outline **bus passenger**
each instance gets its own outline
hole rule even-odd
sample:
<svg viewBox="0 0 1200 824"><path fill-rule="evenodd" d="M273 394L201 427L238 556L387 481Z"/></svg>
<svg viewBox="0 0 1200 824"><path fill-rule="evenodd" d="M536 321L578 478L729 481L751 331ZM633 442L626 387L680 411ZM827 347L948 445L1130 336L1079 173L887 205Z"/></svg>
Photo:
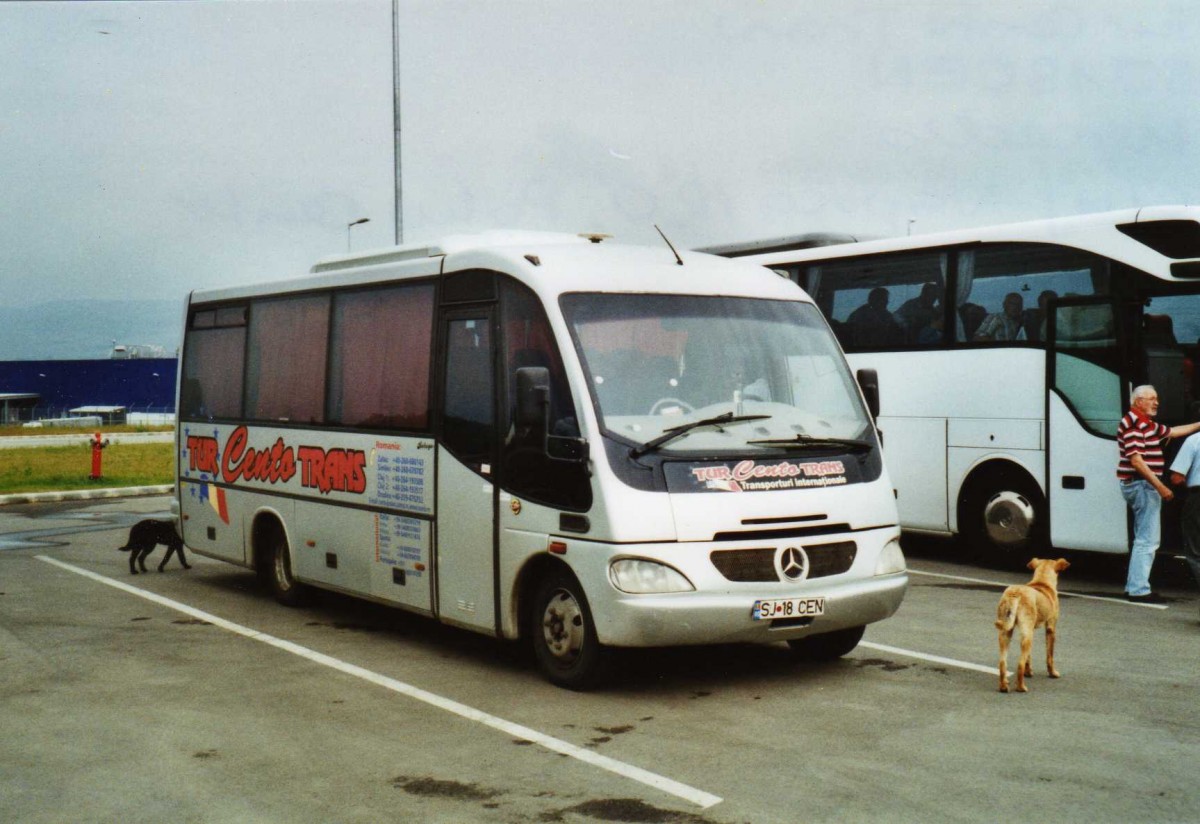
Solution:
<svg viewBox="0 0 1200 824"><path fill-rule="evenodd" d="M1046 341L1048 314L1048 304L1051 299L1057 299L1058 295L1054 290L1042 290L1038 297L1038 304L1036 309L1027 310L1024 315L1024 325L1030 340L1039 341Z"/></svg>
<svg viewBox="0 0 1200 824"><path fill-rule="evenodd" d="M959 310L961 328L958 339L968 341L974 339L976 332L988 314L983 306L975 303L964 303Z"/></svg>
<svg viewBox="0 0 1200 824"><path fill-rule="evenodd" d="M876 287L870 291L867 303L861 306L851 313L847 321L852 343L857 346L897 345L902 341L903 335L900 327L887 308L890 297L889 291L883 287Z"/></svg>
<svg viewBox="0 0 1200 824"><path fill-rule="evenodd" d="M939 312L929 321L928 325L921 329L917 334L916 343L923 345L931 345L941 343L943 335L944 323L944 318Z"/></svg>
<svg viewBox="0 0 1200 824"><path fill-rule="evenodd" d="M1004 297L1003 311L991 314L986 318L975 335L975 340L992 341L1026 341L1026 335L1022 320L1023 299L1019 293L1011 292Z"/></svg>
<svg viewBox="0 0 1200 824"><path fill-rule="evenodd" d="M905 329L909 341L917 341L925 331L931 327L936 319L940 319L942 313L941 302L941 288L936 282L927 282L923 286L920 294L902 304L894 315Z"/></svg>

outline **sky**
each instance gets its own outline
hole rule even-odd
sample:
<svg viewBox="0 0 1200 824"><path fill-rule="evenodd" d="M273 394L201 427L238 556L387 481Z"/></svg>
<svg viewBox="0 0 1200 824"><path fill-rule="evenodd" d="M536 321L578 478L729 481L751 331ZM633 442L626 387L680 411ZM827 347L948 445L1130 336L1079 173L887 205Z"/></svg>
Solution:
<svg viewBox="0 0 1200 824"><path fill-rule="evenodd" d="M626 243L659 244L655 223L681 248L818 231L890 236L1143 206L1200 202L1200 15L1185 1L768 0L398 0L403 242L422 243L448 235L496 228L607 233ZM322 257L395 244L392 0L197 0L193 2L0 2L0 307L64 299L182 299L192 289L300 276Z"/></svg>

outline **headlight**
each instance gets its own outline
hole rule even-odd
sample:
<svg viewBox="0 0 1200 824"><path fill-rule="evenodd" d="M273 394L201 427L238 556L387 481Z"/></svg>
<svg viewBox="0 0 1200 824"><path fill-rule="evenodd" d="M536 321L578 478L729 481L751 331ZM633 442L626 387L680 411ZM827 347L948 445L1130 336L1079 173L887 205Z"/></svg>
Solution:
<svg viewBox="0 0 1200 824"><path fill-rule="evenodd" d="M653 561L634 559L624 559L613 562L610 567L610 578L614 586L621 591L634 594L661 593L694 591L694 586L680 573L671 567Z"/></svg>
<svg viewBox="0 0 1200 824"><path fill-rule="evenodd" d="M899 573L906 571L906 564L898 538L892 538L885 546L878 557L875 572L876 576Z"/></svg>

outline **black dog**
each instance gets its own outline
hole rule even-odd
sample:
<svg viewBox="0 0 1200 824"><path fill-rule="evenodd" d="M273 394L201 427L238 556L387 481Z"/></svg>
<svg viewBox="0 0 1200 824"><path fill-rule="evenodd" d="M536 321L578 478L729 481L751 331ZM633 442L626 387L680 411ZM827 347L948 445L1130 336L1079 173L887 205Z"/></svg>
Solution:
<svg viewBox="0 0 1200 824"><path fill-rule="evenodd" d="M183 550L183 542L177 533L173 522L146 519L136 523L131 529L126 546L120 547L120 551L130 551L130 574L137 574L135 563L140 566L142 573L147 572L144 560L159 544L167 545L168 550L157 570L162 573L165 565L173 553L177 553L182 566L186 569L192 568L186 561Z"/></svg>

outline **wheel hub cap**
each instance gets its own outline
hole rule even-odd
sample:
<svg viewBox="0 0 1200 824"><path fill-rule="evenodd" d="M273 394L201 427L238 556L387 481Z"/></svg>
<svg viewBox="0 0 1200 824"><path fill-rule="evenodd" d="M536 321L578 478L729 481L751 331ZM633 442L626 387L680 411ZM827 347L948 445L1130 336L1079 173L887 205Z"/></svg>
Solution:
<svg viewBox="0 0 1200 824"><path fill-rule="evenodd" d="M1007 546L1019 544L1027 540L1032 533L1034 522L1034 508L1028 499L1012 491L1003 491L990 498L985 508L984 519L989 538L997 544Z"/></svg>
<svg viewBox="0 0 1200 824"><path fill-rule="evenodd" d="M578 655L583 643L583 616L579 604L571 594L566 592L559 592L547 605L543 615L543 630L545 642L548 649L557 659L571 659Z"/></svg>

